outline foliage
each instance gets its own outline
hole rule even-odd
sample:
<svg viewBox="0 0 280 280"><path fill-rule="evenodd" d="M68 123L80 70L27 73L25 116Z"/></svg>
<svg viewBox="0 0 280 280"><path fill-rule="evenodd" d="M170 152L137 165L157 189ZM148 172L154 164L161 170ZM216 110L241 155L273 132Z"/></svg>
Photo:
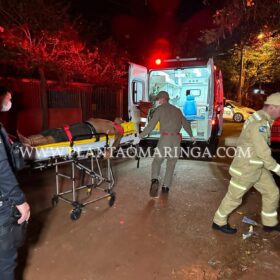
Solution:
<svg viewBox="0 0 280 280"><path fill-rule="evenodd" d="M202 37L199 39L209 45L212 44L220 45L223 40L225 39L233 45L235 44L242 45L250 44L252 40L254 41L257 35L264 30L268 30L271 32L279 31L280 27L279 17L280 11L280 0L226 0L224 6L224 7L216 11L213 17L214 28L202 31Z"/></svg>
<svg viewBox="0 0 280 280"><path fill-rule="evenodd" d="M277 46L279 45L280 41L280 35L274 37L270 37L263 41L258 42L258 44L254 44L250 46L246 46L244 50L244 66L245 74L244 91L247 92L249 88L256 84L266 83L270 83L275 81L275 80L279 79L280 75L279 62L280 64L280 50ZM234 59L238 58L237 54Z"/></svg>
<svg viewBox="0 0 280 280"><path fill-rule="evenodd" d="M233 61L231 56L225 56L221 57L217 57L215 60L215 64L217 65L219 69L222 69L223 79L223 83L225 94L228 98L233 99L232 92L236 92L237 88L238 81L239 75L239 70L238 63L237 61Z"/></svg>
<svg viewBox="0 0 280 280"><path fill-rule="evenodd" d="M0 62L3 64L10 64L17 68L24 69L29 72L36 71L39 69L44 69L45 73L54 72L58 78L64 81L71 80L99 83L112 82L120 82L120 78L124 75L125 71L124 66L127 58L125 53L121 52L112 40L108 40L97 46L87 46L85 42L80 39L79 35L74 26L69 20L67 13L67 5L65 9L63 2L53 1L49 1L47 5L45 0L24 0L18 5L18 1L10 0L0 2L0 13L2 14L0 39L3 41L0 47Z"/></svg>
<svg viewBox="0 0 280 280"><path fill-rule="evenodd" d="M46 80L51 73L55 73L57 78L61 81L65 82L70 81L78 81L87 82L95 84L116 83L121 83L125 72L125 68L126 56L120 51L112 40L105 41L99 46L87 46L85 42L81 40L79 35L73 23L70 22L68 14L68 8L64 1L45 0L0 0L0 65L11 65L16 69L24 69L26 72L33 73L37 72L40 79L41 108L43 112L42 117L42 129L48 128L48 108L47 85Z"/></svg>
<svg viewBox="0 0 280 280"><path fill-rule="evenodd" d="M279 19L280 9L280 0L227 0L221 9L217 10L213 16L213 21L214 27L208 30L203 31L200 40L208 46L208 51L213 55L221 53L227 55L219 60L224 60L223 67L224 76L229 77L228 81L231 88L236 87L239 83L238 98L241 100L243 96L247 96L250 88L258 84L275 82L280 80L279 71L279 43L280 23Z"/></svg>

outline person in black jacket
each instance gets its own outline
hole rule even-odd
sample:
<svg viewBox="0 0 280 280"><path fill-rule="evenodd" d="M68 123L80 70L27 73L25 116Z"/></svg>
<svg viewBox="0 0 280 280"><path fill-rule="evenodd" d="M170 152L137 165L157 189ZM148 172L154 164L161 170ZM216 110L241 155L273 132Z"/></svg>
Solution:
<svg viewBox="0 0 280 280"><path fill-rule="evenodd" d="M8 136L2 124L0 124L0 280L14 280L14 271L16 267L17 249L22 244L25 225L30 217L30 208L21 189L20 189L14 173L10 158L10 144ZM0 86L0 111L3 112L8 111L11 107L11 94L4 88Z"/></svg>

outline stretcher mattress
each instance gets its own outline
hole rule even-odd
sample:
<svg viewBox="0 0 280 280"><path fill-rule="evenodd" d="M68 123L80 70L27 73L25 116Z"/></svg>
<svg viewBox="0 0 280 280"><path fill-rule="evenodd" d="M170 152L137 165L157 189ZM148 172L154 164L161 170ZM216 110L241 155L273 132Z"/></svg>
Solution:
<svg viewBox="0 0 280 280"><path fill-rule="evenodd" d="M72 153L75 152L79 155L80 154L85 154L100 149L100 150L106 147L106 136L100 136L99 142L95 137L88 139L74 141L72 148L69 141L39 146L32 148L32 151L24 151L24 158L27 160L41 161L56 157L62 157L71 156ZM131 144L134 140L134 139L138 137L136 126L134 122L128 122L121 124L124 129L124 134L120 142L120 146L127 145ZM108 135L108 145L112 146L114 139L114 135Z"/></svg>

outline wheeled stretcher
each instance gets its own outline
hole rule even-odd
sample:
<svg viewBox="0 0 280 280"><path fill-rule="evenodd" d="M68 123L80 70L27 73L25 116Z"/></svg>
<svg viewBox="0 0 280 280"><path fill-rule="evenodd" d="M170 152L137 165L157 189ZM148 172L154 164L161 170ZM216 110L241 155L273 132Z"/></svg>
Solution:
<svg viewBox="0 0 280 280"><path fill-rule="evenodd" d="M80 140L73 139L73 142L63 142L41 146L34 148L30 151L24 153L26 161L30 164L32 168L42 170L49 167L55 167L55 175L56 183L55 194L52 199L53 207L61 200L72 205L73 208L69 217L73 220L78 220L82 212L82 208L91 203L107 198L109 201L109 207L113 206L116 198L116 194L113 190L115 182L112 170L110 158L104 159L104 152L106 148L112 146L115 136L103 134L95 134L93 135L88 135L90 139ZM133 121L121 124L125 131L120 143L121 148L131 146L134 141L138 136L136 127ZM67 181L71 182L70 186L63 188L62 183L62 178ZM87 194L81 199L79 198L80 192L85 189ZM93 190L100 194L90 199ZM63 166L70 166L70 170L63 170ZM85 183L85 178L88 181Z"/></svg>

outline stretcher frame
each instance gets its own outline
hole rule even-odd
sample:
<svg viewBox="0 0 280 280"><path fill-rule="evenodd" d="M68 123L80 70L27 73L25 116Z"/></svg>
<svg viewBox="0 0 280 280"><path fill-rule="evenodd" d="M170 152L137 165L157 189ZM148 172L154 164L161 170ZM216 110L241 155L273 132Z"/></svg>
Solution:
<svg viewBox="0 0 280 280"><path fill-rule="evenodd" d="M100 201L100 200L108 198L110 208L114 205L116 195L113 189L115 182L112 170L110 159L104 159L106 162L107 174L105 175L100 165L101 158L96 151L92 150L91 152L91 156L85 156L81 155L79 156L73 150L68 156L62 157L54 157L42 162L36 161L34 164L33 169L38 169L42 170L51 167L55 167L55 193L52 199L52 205L56 206L60 200L73 206L73 208L70 214L71 220L76 220L80 218L83 209L86 205ZM87 189L87 197L79 200L79 191L84 189ZM89 200L89 198L92 193L93 189L100 191L101 195ZM61 181L61 177L72 183L69 186L63 187ZM70 172L65 173L61 170L61 166L70 165ZM85 175L88 175L90 183L84 183ZM77 171L80 171L81 178L78 178ZM90 167L86 166L86 162L89 162ZM106 143L108 143L108 137L106 134ZM102 136L96 134L91 137ZM73 143L70 143L70 147L73 148ZM104 147L107 148L108 144ZM106 186L103 186L105 182Z"/></svg>
<svg viewBox="0 0 280 280"><path fill-rule="evenodd" d="M55 193L52 199L52 205L56 206L60 200L73 206L70 216L71 220L76 220L80 218L83 208L87 205L107 198L110 208L114 205L116 198L116 194L113 190L115 183L114 176L112 170L111 162L110 158L106 159L95 150L91 150L90 156L86 153L78 154L73 148L77 138L73 138L69 143L69 148L72 150L69 154L62 157L58 156L48 158L41 161L37 160L32 163L32 168L35 169L43 170L50 167L55 167ZM109 135L105 134L95 133L96 134L85 135L81 135L78 137L84 137L88 135L89 139L94 138L98 139L102 136L105 136L106 143L103 149L109 148ZM70 181L71 185L66 187L63 191L60 178L63 178ZM60 166L71 165L70 174L62 173ZM78 192L85 189L87 190L87 197L80 200ZM100 191L100 195L92 199L88 199L94 190ZM106 176L103 171L100 164L100 160L106 161ZM84 180L86 175L88 176L90 183L85 184ZM77 171L80 171L81 176L80 181L77 177ZM137 132L133 131L133 137L137 137ZM89 167L85 165L85 161L89 163Z"/></svg>

